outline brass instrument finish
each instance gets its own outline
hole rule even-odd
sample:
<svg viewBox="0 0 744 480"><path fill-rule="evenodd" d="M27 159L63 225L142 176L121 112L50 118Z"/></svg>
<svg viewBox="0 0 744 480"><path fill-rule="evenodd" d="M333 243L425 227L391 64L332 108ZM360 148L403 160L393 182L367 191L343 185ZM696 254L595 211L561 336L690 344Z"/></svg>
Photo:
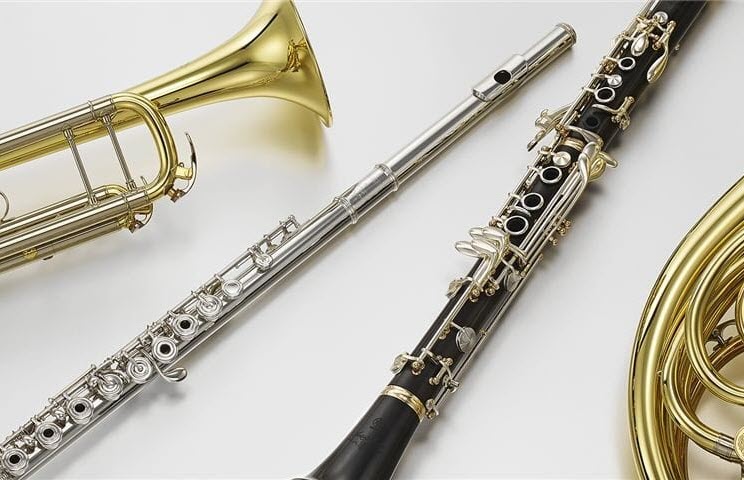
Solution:
<svg viewBox="0 0 744 480"><path fill-rule="evenodd" d="M273 97L296 103L317 114L326 126L331 124L331 111L318 65L297 12L291 0L264 2L249 24L224 44L203 56L169 73L120 93L99 99L9 132L0 136L0 171L57 151L68 149L80 176L83 193L31 212L9 219L13 200L1 193L4 215L0 220L0 272L37 259L49 258L59 251L105 234L124 228L135 231L145 225L152 215L154 201L166 195L174 202L190 191L196 176L196 157L192 146L190 163L179 162L173 137L164 119L164 115L224 100L254 97ZM129 169L115 132L143 122L150 131L159 160L159 168L155 180L139 182ZM110 137L123 177L122 184L92 186L77 145L105 135Z"/></svg>

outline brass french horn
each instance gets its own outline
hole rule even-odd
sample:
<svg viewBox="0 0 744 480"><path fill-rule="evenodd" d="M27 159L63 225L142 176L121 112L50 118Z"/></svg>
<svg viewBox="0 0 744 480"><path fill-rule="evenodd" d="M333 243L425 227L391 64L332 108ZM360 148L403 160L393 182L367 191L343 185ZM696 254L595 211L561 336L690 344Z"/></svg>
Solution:
<svg viewBox="0 0 744 480"><path fill-rule="evenodd" d="M636 337L630 370L629 401L630 425L637 470L642 479L688 479L688 440L711 454L734 464L744 465L744 430L724 432L705 423L695 411L704 393L709 392L722 401L737 405L744 405L744 387L736 384L721 373L723 367L744 352L744 177L722 196L685 237L662 271L647 302Z"/></svg>
<svg viewBox="0 0 744 480"><path fill-rule="evenodd" d="M266 0L247 25L231 39L205 55L175 70L123 92L104 97L0 135L0 171L57 151L69 149L81 179L83 193L11 219L11 200L0 191L0 246L0 272L37 259L49 258L59 251L124 227L134 232L150 220L155 200L166 195L174 202L190 191L196 176L196 158L192 146L190 164L179 162L173 137L163 117L169 114L224 100L253 97L273 97L296 103L316 113L326 126L331 124L331 110L321 74L301 21L291 0L270 1ZM143 123L151 133L159 160L159 170L156 178L139 186L125 159L115 131ZM77 147L82 142L109 135L123 176L123 184L92 185Z"/></svg>

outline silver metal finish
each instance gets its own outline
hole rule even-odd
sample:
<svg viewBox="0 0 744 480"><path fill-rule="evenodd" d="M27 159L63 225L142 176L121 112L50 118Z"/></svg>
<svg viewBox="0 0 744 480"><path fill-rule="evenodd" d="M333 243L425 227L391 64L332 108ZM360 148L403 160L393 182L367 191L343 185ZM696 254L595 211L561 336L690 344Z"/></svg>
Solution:
<svg viewBox="0 0 744 480"><path fill-rule="evenodd" d="M69 401L67 408L67 413L71 420L75 423L83 425L88 423L92 417L94 408L93 402L86 398L77 398Z"/></svg>
<svg viewBox="0 0 744 480"><path fill-rule="evenodd" d="M456 336L456 341L457 345L461 352L466 353L470 352L476 344L477 340L477 335L474 329L470 327L466 327L459 330Z"/></svg>
<svg viewBox="0 0 744 480"><path fill-rule="evenodd" d="M621 70L625 71L629 71L635 68L636 64L636 60L632 57L623 57L625 58L621 58L618 62L618 66Z"/></svg>
<svg viewBox="0 0 744 480"><path fill-rule="evenodd" d="M198 322L194 316L187 314L181 314L175 316L172 321L172 327L174 332L179 338L186 339L192 338L198 332ZM229 295L225 291L225 295L231 298L237 297L235 295Z"/></svg>
<svg viewBox="0 0 744 480"><path fill-rule="evenodd" d="M553 184L557 183L561 180L563 176L563 172L558 168L554 166L548 166L540 170L539 177L542 182L546 184Z"/></svg>
<svg viewBox="0 0 744 480"><path fill-rule="evenodd" d="M144 384L153 376L153 365L149 358L142 356L138 356L129 360L127 364L126 371L132 382L139 384Z"/></svg>
<svg viewBox="0 0 744 480"><path fill-rule="evenodd" d="M378 165L369 173L337 197L314 217L301 225L291 216L171 309L118 351L98 365L92 367L50 400L50 404L8 437L0 446L3 460L0 479L23 477L33 472L66 446L137 394L158 376L172 383L186 379L187 370L176 366L193 350L284 277L386 198L544 67L574 44L575 32L562 23L523 55L514 56L474 89L464 101L388 161ZM52 450L25 445L24 439L37 424L52 417L61 430L59 448ZM5 458L17 448L24 448L23 468L11 467ZM474 234L492 243L500 233L484 228ZM496 72L507 71L510 77L508 82L500 84L494 80ZM0 139L0 148L13 142L12 133ZM68 413L84 403L85 411L76 415ZM90 115L90 110L71 112L65 115ZM67 412L60 418L53 417L56 411ZM470 349L469 335L462 345ZM477 245L491 245L485 241Z"/></svg>
<svg viewBox="0 0 744 480"><path fill-rule="evenodd" d="M513 215L506 219L504 223L504 227L507 233L513 236L523 235L529 228L529 224L528 220L524 217L520 215Z"/></svg>
<svg viewBox="0 0 744 480"><path fill-rule="evenodd" d="M564 167L568 165L571 161L570 153L569 155L568 152L561 151L563 152L556 152L552 157L553 164L559 167Z"/></svg>
<svg viewBox="0 0 744 480"><path fill-rule="evenodd" d="M13 477L19 477L26 472L29 465L29 459L27 454L22 449L14 448L5 451L0 458L0 466L4 469Z"/></svg>
<svg viewBox="0 0 744 480"><path fill-rule="evenodd" d="M602 87L594 93L595 97L599 102L603 103L607 103L615 99L616 94L614 89L610 87Z"/></svg>
<svg viewBox="0 0 744 480"><path fill-rule="evenodd" d="M521 206L525 208L526 210L531 211L539 210L544 204L544 197L538 193L532 192L521 197L520 202Z"/></svg>

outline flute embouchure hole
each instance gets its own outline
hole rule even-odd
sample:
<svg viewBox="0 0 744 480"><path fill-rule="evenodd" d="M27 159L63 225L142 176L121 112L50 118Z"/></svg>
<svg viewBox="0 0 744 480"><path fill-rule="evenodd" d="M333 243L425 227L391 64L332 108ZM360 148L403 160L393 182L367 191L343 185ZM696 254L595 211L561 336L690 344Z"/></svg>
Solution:
<svg viewBox="0 0 744 480"><path fill-rule="evenodd" d="M511 80L512 76L511 76L510 72L509 72L505 70L501 70L495 74L493 78L497 83L501 84L505 84Z"/></svg>

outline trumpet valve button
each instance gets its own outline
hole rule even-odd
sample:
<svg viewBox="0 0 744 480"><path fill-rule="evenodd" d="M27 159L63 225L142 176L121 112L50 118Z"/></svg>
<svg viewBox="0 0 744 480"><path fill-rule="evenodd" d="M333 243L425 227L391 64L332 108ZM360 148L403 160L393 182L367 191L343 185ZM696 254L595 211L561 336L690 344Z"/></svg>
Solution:
<svg viewBox="0 0 744 480"><path fill-rule="evenodd" d="M197 309L198 313L206 319L212 321L216 319L222 308L222 304L220 299L213 295L203 295L199 300L197 305Z"/></svg>

